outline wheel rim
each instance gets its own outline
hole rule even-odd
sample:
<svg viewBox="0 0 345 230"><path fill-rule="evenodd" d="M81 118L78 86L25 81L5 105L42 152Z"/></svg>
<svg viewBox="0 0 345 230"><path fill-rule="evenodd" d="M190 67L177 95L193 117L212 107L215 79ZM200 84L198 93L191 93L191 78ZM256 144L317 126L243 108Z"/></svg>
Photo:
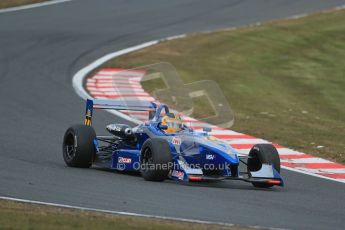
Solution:
<svg viewBox="0 0 345 230"><path fill-rule="evenodd" d="M72 160L75 156L76 148L75 149L75 144L74 135L70 133L67 137L65 143L65 153L67 154L65 154L68 161Z"/></svg>

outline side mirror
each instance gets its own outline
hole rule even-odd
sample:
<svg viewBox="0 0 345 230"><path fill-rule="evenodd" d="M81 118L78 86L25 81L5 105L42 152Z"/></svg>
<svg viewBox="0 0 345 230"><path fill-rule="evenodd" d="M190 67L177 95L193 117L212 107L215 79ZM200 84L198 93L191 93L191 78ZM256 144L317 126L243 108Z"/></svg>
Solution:
<svg viewBox="0 0 345 230"><path fill-rule="evenodd" d="M203 127L203 131L206 132L211 132L212 130L212 128L208 127Z"/></svg>
<svg viewBox="0 0 345 230"><path fill-rule="evenodd" d="M160 124L158 125L159 129L163 130L167 130L169 128L167 127L169 126Z"/></svg>

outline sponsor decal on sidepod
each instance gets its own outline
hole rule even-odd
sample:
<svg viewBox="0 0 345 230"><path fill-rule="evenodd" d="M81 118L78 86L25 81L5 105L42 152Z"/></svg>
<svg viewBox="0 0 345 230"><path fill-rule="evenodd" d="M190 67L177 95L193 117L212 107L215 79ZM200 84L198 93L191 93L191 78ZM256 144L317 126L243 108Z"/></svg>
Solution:
<svg viewBox="0 0 345 230"><path fill-rule="evenodd" d="M132 162L132 159L130 158L119 157L118 159L118 163L127 163L127 164Z"/></svg>

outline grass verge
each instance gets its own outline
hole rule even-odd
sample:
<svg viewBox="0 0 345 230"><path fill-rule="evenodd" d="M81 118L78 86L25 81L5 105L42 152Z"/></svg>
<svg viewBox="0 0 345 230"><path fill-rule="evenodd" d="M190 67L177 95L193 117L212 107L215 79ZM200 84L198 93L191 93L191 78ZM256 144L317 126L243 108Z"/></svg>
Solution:
<svg viewBox="0 0 345 230"><path fill-rule="evenodd" d="M1 0L0 3L0 9L2 8L6 8L19 6L28 4L32 4L46 1L48 0Z"/></svg>
<svg viewBox="0 0 345 230"><path fill-rule="evenodd" d="M345 22L345 10L323 13L319 13L295 20L283 20L266 23L260 26L250 27L212 33L191 35L186 38L164 42L148 48L119 57L106 63L103 67L124 67L129 68L163 61L172 63L178 70L185 83L208 79L214 80L218 83L234 111L236 119L235 124L232 129L241 132L264 138L288 147L340 162L345 164Z"/></svg>
<svg viewBox="0 0 345 230"><path fill-rule="evenodd" d="M210 225L189 223L145 218L124 216L107 214L102 213L76 210L63 208L59 208L43 205L36 205L10 201L0 200L0 229L10 229L14 230L19 229L23 230L28 229L34 229L38 230L43 229L56 229L60 230L75 229L133 229L151 230L156 229L168 230L191 229L225 229L240 230L247 229L249 228L231 227L227 227L219 225Z"/></svg>

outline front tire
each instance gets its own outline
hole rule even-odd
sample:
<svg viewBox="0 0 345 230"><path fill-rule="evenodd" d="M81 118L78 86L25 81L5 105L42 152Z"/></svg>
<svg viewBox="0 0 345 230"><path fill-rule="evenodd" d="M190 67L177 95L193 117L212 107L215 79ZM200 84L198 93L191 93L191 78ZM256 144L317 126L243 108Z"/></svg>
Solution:
<svg viewBox="0 0 345 230"><path fill-rule="evenodd" d="M64 136L63 143L63 157L65 162L67 166L71 167L88 168L92 165L92 160L95 155L95 147L93 142L96 137L96 134L94 130L91 126L81 125L74 125L67 129Z"/></svg>
<svg viewBox="0 0 345 230"><path fill-rule="evenodd" d="M142 147L141 153L140 164L140 171L142 176L145 180L152 181L164 181L167 177L171 168L172 157L169 144L166 140L158 138L153 138L146 140Z"/></svg>
<svg viewBox="0 0 345 230"><path fill-rule="evenodd" d="M252 147L252 148L249 153L249 158L247 164L247 169L249 172L253 171L257 171L261 169L262 165L263 164L267 164L272 165L277 172L280 173L280 158L277 149L271 144L257 144ZM272 187L273 185L265 183L256 182L252 182L252 183L255 187L266 188Z"/></svg>

